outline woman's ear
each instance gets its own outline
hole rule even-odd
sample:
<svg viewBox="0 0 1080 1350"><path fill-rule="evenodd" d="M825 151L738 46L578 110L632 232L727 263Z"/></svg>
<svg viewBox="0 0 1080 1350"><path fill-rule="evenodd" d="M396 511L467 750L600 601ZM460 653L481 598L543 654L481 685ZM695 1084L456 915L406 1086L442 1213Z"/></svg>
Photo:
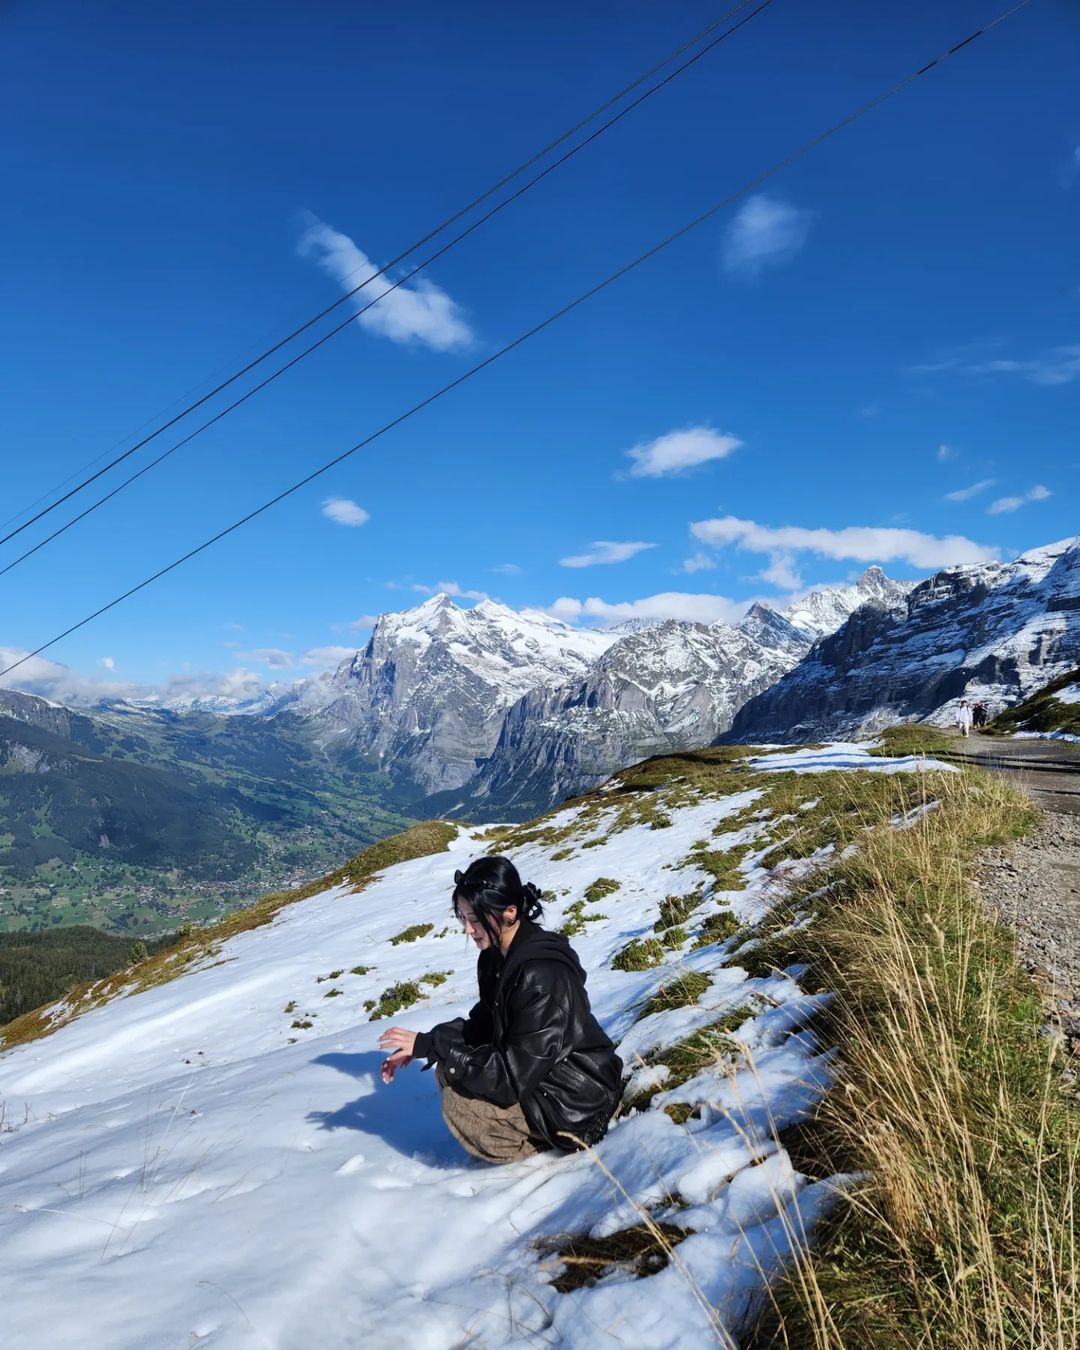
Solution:
<svg viewBox="0 0 1080 1350"><path fill-rule="evenodd" d="M519 916L518 906L514 905L510 905L502 912L502 925L505 927L511 927L518 922Z"/></svg>

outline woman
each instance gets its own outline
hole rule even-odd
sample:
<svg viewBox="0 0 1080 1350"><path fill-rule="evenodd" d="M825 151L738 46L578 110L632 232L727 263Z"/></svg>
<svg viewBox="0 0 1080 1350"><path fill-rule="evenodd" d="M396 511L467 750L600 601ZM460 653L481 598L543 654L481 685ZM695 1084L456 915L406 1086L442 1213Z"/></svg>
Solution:
<svg viewBox="0 0 1080 1350"><path fill-rule="evenodd" d="M443 1114L450 1131L471 1154L492 1162L510 1162L547 1149L571 1150L593 1144L603 1136L621 1093L622 1063L590 1011L583 968L565 937L539 927L541 893L532 883L523 886L516 867L502 856L480 858L454 877L453 911L480 950L478 962L479 1000L468 1017L441 1024L424 1034L393 1026L380 1037L379 1046L392 1052L381 1069L386 1084L416 1056L436 1065Z"/></svg>
<svg viewBox="0 0 1080 1350"><path fill-rule="evenodd" d="M964 737L968 737L973 721L973 715L971 706L966 699L962 699L956 711L956 723Z"/></svg>

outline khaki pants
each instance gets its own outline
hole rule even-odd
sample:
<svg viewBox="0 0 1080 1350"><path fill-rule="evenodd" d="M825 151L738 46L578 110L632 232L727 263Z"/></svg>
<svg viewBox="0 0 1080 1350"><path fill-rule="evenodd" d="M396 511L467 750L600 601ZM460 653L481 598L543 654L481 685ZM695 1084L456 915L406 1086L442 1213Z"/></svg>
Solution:
<svg viewBox="0 0 1080 1350"><path fill-rule="evenodd" d="M540 1151L530 1138L528 1124L518 1103L505 1108L483 1099L465 1095L453 1086L442 1064L436 1068L436 1076L441 1092L441 1107L444 1119L452 1135L471 1155L492 1163L505 1163L519 1160Z"/></svg>

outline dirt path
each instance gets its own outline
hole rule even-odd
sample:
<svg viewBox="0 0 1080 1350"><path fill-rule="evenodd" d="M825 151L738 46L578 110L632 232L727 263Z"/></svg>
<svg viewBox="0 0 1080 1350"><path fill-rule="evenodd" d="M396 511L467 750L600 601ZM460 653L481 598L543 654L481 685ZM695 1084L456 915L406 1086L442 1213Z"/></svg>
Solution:
<svg viewBox="0 0 1080 1350"><path fill-rule="evenodd" d="M1021 959L1044 988L1077 1067L1069 1076L1080 1082L1080 746L1050 741L1006 739L973 735L965 741L957 737L958 753L990 770L1005 774L1027 791L1042 809L1039 828L1030 836L1006 847L987 850L981 857L981 889L988 906L1017 932Z"/></svg>
<svg viewBox="0 0 1080 1350"><path fill-rule="evenodd" d="M995 737L973 733L967 738L956 736L954 753L994 771L1001 772L1018 782L1040 805L1049 811L1080 815L1080 745L1048 740Z"/></svg>

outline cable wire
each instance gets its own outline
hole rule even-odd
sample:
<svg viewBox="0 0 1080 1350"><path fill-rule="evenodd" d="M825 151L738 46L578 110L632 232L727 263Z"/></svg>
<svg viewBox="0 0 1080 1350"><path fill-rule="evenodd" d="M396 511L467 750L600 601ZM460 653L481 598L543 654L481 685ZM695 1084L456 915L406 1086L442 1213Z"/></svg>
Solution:
<svg viewBox="0 0 1080 1350"><path fill-rule="evenodd" d="M174 453L235 410L349 326L369 310L434 262L553 172L666 85L770 5L774 0L762 0L754 9L604 123L460 232L378 295L274 371L216 414L51 533L0 569L0 576L5 575L112 499L130 485L165 461ZM13 531L2 543L14 537L20 531Z"/></svg>
<svg viewBox="0 0 1080 1350"><path fill-rule="evenodd" d="M200 554L423 410L633 271L804 156L857 121L1023 9L1032 1L1020 0L997 17L889 87L751 179L742 186L450 382L284 490L24 656L0 672L0 679Z"/></svg>
<svg viewBox="0 0 1080 1350"><path fill-rule="evenodd" d="M492 196L641 85L652 76L707 37L734 15L751 5L754 0L741 0L736 5L642 74L548 144L373 273L234 373L160 426L0 539L0 547L47 515L220 393L337 309L361 290L388 272L414 252ZM715 46L720 39L709 44L699 56ZM669 81L665 80L649 93L654 92Z"/></svg>

